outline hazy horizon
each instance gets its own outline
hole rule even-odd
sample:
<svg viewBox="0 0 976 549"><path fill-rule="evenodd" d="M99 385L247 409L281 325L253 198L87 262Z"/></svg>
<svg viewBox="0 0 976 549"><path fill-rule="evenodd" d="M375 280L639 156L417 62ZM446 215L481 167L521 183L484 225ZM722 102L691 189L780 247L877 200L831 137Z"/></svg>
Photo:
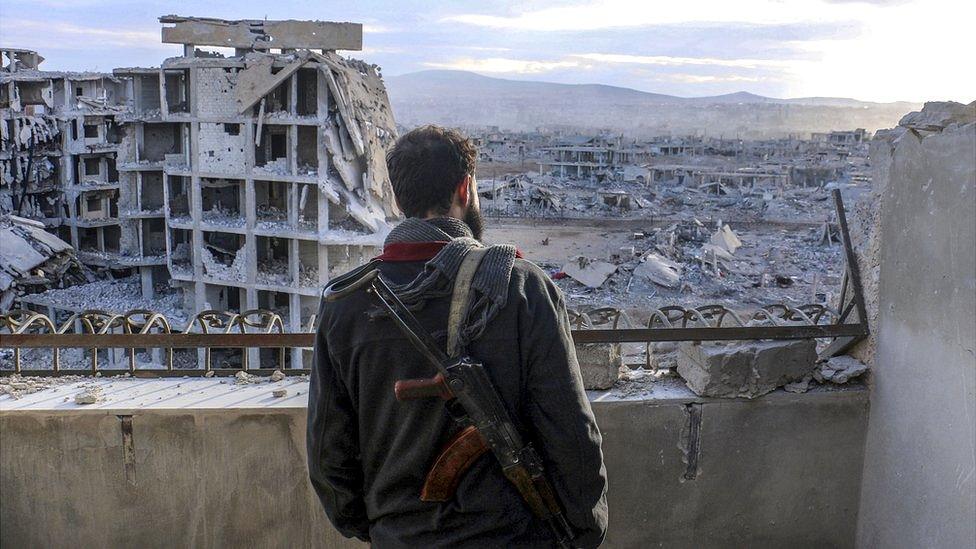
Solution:
<svg viewBox="0 0 976 549"><path fill-rule="evenodd" d="M976 9L961 0L799 0L788 4L777 0L694 0L678 4L627 0L484 2L464 0L433 8L422 1L345 3L284 0L270 5L252 0L167 3L153 0L36 0L31 3L0 0L0 46L35 49L47 59L42 68L49 70L100 70L129 66L158 66L164 58L180 55L180 46L160 43L158 16L167 14L234 19L313 19L364 23L364 50L347 54L380 65L388 77L432 69L462 70L498 78L569 84L602 84L682 97L714 96L742 91L771 98L838 97L877 102L954 100L969 103L976 93L976 72L964 68L972 49L968 25Z"/></svg>

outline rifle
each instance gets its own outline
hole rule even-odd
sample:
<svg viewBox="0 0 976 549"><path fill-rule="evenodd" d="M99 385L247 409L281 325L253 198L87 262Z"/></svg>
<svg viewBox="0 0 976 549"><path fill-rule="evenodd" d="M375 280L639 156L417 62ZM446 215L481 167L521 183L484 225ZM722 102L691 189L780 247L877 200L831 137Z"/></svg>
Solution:
<svg viewBox="0 0 976 549"><path fill-rule="evenodd" d="M548 524L559 546L569 548L574 536L548 480L540 457L531 444L523 441L486 372L483 364L468 355L450 359L381 277L377 267L380 260L374 260L333 280L324 288L323 299L328 302L339 300L363 288L378 301L413 345L438 372L432 378L396 381L394 389L398 401L426 398L441 398L454 421L461 426L461 431L450 440L428 474L421 496L423 501L448 501L453 494L462 473L483 453L490 450L500 465L506 478L513 484L533 513Z"/></svg>

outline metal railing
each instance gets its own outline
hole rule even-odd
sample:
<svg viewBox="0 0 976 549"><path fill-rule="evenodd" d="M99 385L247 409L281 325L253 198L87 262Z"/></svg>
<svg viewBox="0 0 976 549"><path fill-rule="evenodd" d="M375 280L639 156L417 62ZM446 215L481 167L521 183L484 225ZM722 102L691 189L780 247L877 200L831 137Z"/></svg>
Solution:
<svg viewBox="0 0 976 549"><path fill-rule="evenodd" d="M24 373L21 363L21 350L29 348L49 348L53 350L51 370L30 370L31 375L62 374L61 348L83 348L91 351L90 375L120 369L99 369L99 349L127 348L128 360L128 373L135 374L137 370L136 349L166 349L166 372L185 372L189 370L173 368L173 348L203 348L205 352L203 375L212 370L212 348L239 348L278 347L279 364L284 365L285 347L307 345L289 345L289 336L307 336L312 334L285 334L282 318L273 311L258 309L236 313L228 311L210 310L202 311L192 318L183 332L173 332L171 322L160 313L141 309L118 314L97 310L88 310L73 314L58 326L52 319L45 315L29 310L16 310L0 316L0 336L0 348L13 347L14 373ZM242 370L249 370L248 352L242 352ZM72 374L86 373L73 367L63 371Z"/></svg>
<svg viewBox="0 0 976 549"><path fill-rule="evenodd" d="M242 370L259 374L274 372L276 368L249 368L247 351L243 351L242 368L213 368L211 362L212 348L279 349L279 363L283 368L285 348L312 348L315 333L285 333L281 317L270 310L253 310L240 313L210 310L195 315L182 333L172 333L170 322L161 314L143 309L117 315L98 310L75 313L59 326L46 316L32 311L18 310L0 316L0 348L13 348L15 364L13 370L1 370L0 374L51 375L85 373L78 369L62 369L60 363L60 348L83 348L92 350L90 374L125 373L150 376L183 375L231 375ZM834 309L820 304L793 306L778 304L764 306L747 315L722 305L710 305L694 307L670 306L652 310L645 327L638 327L623 310L608 308L572 313L572 336L576 344L644 343L649 352L651 343L669 341L774 340L828 338L832 340L822 353L822 357L840 354L868 335L867 317L855 255L850 242L847 222L839 191L834 190L834 197L846 265L838 308ZM52 369L22 369L20 357L21 349L50 348L54 350ZM167 361L164 369L138 369L134 353L137 348L167 349ZM192 369L173 368L173 349L197 348L205 350L204 368ZM129 369L99 369L98 349L128 348ZM310 371L304 368L282 369L287 374L304 374Z"/></svg>

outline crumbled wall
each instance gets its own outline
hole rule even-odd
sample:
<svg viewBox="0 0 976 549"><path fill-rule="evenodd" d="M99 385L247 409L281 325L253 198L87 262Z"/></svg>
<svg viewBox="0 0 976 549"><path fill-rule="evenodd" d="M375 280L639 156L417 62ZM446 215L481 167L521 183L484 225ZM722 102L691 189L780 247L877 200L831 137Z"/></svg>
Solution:
<svg viewBox="0 0 976 549"><path fill-rule="evenodd" d="M242 172L246 156L245 149L245 135L242 127L236 136L230 134L225 131L225 125L221 123L200 122L199 127L198 139L199 161L199 170L208 173L235 173Z"/></svg>
<svg viewBox="0 0 976 549"><path fill-rule="evenodd" d="M234 118L238 117L235 90L237 83L237 74L235 69L215 68L199 68L196 73L197 78L196 87L197 114L201 117L213 117Z"/></svg>

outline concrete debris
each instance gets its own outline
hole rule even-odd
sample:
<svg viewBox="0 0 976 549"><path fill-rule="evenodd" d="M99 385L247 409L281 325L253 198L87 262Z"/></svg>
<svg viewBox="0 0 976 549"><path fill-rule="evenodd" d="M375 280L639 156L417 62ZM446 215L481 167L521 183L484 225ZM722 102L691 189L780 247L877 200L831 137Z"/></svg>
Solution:
<svg viewBox="0 0 976 549"><path fill-rule="evenodd" d="M633 271L634 276L647 280L661 286L672 288L678 287L682 270L682 266L678 263L651 252L642 257L641 261Z"/></svg>
<svg viewBox="0 0 976 549"><path fill-rule="evenodd" d="M6 394L14 399L18 399L26 395L45 390L50 388L82 381L90 378L83 376L74 376L70 375L41 377L27 377L15 374L0 377L0 395Z"/></svg>
<svg viewBox="0 0 976 549"><path fill-rule="evenodd" d="M576 354L580 369L584 388L588 390L601 390L611 388L619 377L622 361L619 344L578 344L576 348Z"/></svg>
<svg viewBox="0 0 976 549"><path fill-rule="evenodd" d="M82 392L77 393L74 397L74 401L76 404L83 405L95 404L104 400L104 396L100 385L92 385L84 388Z"/></svg>
<svg viewBox="0 0 976 549"><path fill-rule="evenodd" d="M272 396L275 398L283 398L287 396L288 394L288 390L284 388L280 388L272 391Z"/></svg>
<svg viewBox="0 0 976 549"><path fill-rule="evenodd" d="M270 382L278 382L283 380L287 377L280 369L276 369L269 377Z"/></svg>
<svg viewBox="0 0 976 549"><path fill-rule="evenodd" d="M244 371L240 371L235 374L235 384L238 385L250 384L259 383L262 379Z"/></svg>
<svg viewBox="0 0 976 549"><path fill-rule="evenodd" d="M732 230L729 225L726 224L713 234L709 242L713 245L725 251L730 255L735 253L737 249L741 247L742 243L736 234Z"/></svg>
<svg viewBox="0 0 976 549"><path fill-rule="evenodd" d="M563 266L562 271L566 275L590 288L598 288L606 281L609 276L617 270L616 266L610 263L602 261L597 261L581 256L575 259L570 261Z"/></svg>
<svg viewBox="0 0 976 549"><path fill-rule="evenodd" d="M761 341L741 343L708 343L682 342L679 347L677 371L692 391L701 396L733 398L756 398L786 384L801 381L816 368L816 342L812 340L793 340L789 341Z"/></svg>
<svg viewBox="0 0 976 549"><path fill-rule="evenodd" d="M205 273L209 276L219 280L244 282L246 278L247 250L246 246L242 247L234 253L230 253L211 246L200 249L201 259ZM211 250L222 252L223 257L227 257L230 261L220 261Z"/></svg>
<svg viewBox="0 0 976 549"><path fill-rule="evenodd" d="M45 230L43 224L30 220L11 215L0 215L0 299L0 313L7 312L17 297L26 293L35 293L51 288L65 287L89 281L93 277L78 260L72 247L68 244Z"/></svg>
<svg viewBox="0 0 976 549"><path fill-rule="evenodd" d="M850 356L844 355L831 358L820 364L814 374L819 382L827 381L838 384L845 384L851 379L861 376L869 370L868 366L860 361Z"/></svg>

